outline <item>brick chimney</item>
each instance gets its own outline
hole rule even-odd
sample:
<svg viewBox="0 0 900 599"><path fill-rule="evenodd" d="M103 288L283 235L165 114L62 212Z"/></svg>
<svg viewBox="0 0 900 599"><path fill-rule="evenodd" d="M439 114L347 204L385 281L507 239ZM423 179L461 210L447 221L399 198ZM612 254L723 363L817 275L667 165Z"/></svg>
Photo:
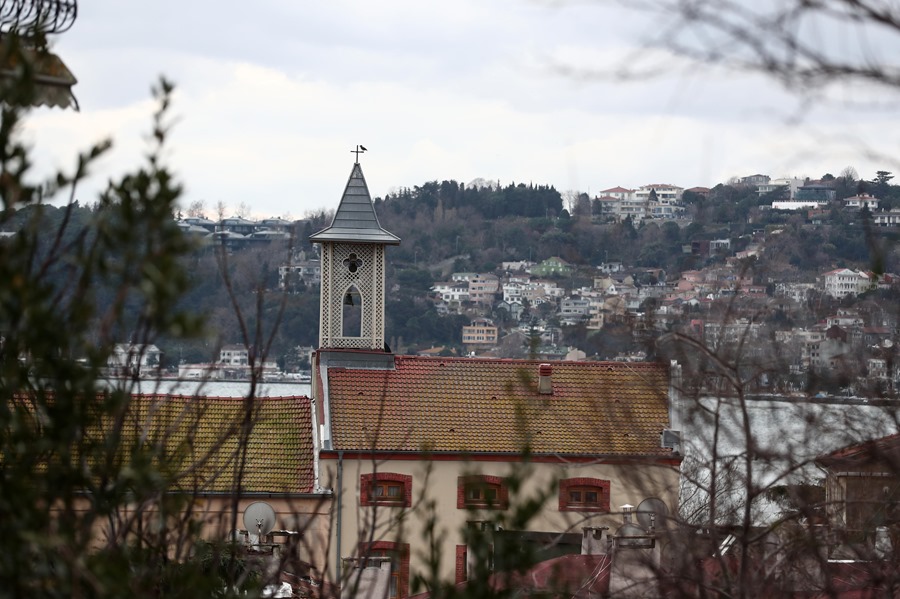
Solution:
<svg viewBox="0 0 900 599"><path fill-rule="evenodd" d="M553 394L552 385L552 366L548 363L543 363L539 365L539 371L538 390L540 394L551 395Z"/></svg>

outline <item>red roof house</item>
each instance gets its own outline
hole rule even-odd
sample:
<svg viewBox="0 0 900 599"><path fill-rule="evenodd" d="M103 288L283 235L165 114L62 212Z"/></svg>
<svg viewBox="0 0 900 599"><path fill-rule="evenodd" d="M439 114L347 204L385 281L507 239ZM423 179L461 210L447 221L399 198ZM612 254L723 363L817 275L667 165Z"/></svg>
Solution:
<svg viewBox="0 0 900 599"><path fill-rule="evenodd" d="M540 363L536 361L397 356L384 345L384 249L396 240L373 219L352 221L345 213L352 204L359 211L365 183L358 163L334 219L357 224L357 234L347 226L339 239L316 234L310 239L323 245L320 348L313 354L313 420L316 487L333 491L335 523L329 543L333 561L360 570L373 558L390 558L390 597L408 597L412 575L427 572L432 517L438 523L438 573L444 580L466 581L477 556L465 531L473 529L520 534L524 545L536 535L578 532L581 527L610 527L621 522L617 508L653 497L675 512L681 459L675 441L662 446L662 435L678 440L676 416L670 413L668 368L664 365L644 363L573 362ZM539 505L529 519L516 518L518 505Z"/></svg>

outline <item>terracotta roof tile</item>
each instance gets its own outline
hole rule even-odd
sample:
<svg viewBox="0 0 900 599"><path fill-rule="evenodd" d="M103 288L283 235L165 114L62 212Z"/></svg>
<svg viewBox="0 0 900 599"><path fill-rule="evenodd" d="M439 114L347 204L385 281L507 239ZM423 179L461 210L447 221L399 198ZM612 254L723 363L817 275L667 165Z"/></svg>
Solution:
<svg viewBox="0 0 900 599"><path fill-rule="evenodd" d="M880 438L866 441L847 446L818 457L816 462L827 467L835 466L872 464L880 461L893 469L900 460L900 432Z"/></svg>
<svg viewBox="0 0 900 599"><path fill-rule="evenodd" d="M669 374L661 364L605 362L552 362L552 395L542 395L537 391L539 361L395 356L395 370L328 369L328 389L334 448L344 450L421 451L484 453L518 453L527 445L536 454L601 455L666 455L670 451L660 448L660 432L668 426L667 394Z"/></svg>

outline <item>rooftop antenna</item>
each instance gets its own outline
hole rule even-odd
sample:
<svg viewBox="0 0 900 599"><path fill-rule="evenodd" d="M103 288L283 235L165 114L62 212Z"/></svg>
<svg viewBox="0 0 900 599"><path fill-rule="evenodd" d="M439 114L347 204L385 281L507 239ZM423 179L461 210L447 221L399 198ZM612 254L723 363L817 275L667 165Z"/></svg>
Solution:
<svg viewBox="0 0 900 599"><path fill-rule="evenodd" d="M356 154L355 163L358 164L359 162L359 154L363 153L367 151L366 147L362 145L357 145L355 150L352 150L351 153L355 153Z"/></svg>

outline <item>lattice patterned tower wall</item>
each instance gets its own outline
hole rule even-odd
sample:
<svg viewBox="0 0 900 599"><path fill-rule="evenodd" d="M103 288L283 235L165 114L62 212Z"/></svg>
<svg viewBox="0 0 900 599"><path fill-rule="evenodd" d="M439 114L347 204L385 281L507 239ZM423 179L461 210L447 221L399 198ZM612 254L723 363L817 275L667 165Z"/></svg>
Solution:
<svg viewBox="0 0 900 599"><path fill-rule="evenodd" d="M320 301L320 343L322 347L337 348L382 349L384 345L385 279L385 249L383 245L376 245L341 243L324 243L322 249L322 287ZM362 303L360 336L344 336L344 306L349 290L357 290Z"/></svg>

